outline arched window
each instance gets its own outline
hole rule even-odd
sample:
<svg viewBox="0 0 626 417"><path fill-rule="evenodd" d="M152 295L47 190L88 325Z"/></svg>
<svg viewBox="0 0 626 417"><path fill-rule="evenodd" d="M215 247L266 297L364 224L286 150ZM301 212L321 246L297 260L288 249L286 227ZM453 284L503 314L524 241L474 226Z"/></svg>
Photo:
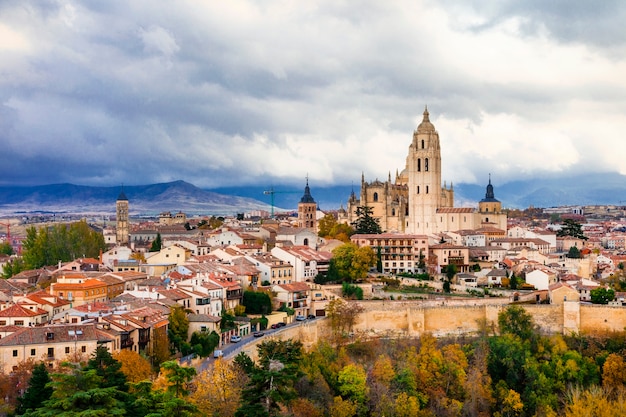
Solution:
<svg viewBox="0 0 626 417"><path fill-rule="evenodd" d="M421 159L418 159L417 162L417 171L420 172L421 170Z"/></svg>
<svg viewBox="0 0 626 417"><path fill-rule="evenodd" d="M373 195L373 198L374 202L378 202L378 194L376 191Z"/></svg>
<svg viewBox="0 0 626 417"><path fill-rule="evenodd" d="M395 208L392 208L392 216L393 216L397 215L395 213Z"/></svg>
<svg viewBox="0 0 626 417"><path fill-rule="evenodd" d="M420 187L418 184L417 189L417 194L421 193L420 192Z"/></svg>
<svg viewBox="0 0 626 417"><path fill-rule="evenodd" d="M428 172L429 168L429 163L428 158L425 158L425 162L424 166L426 167L424 167L426 172Z"/></svg>
<svg viewBox="0 0 626 417"><path fill-rule="evenodd" d="M308 246L309 245L309 241L308 238L305 238L303 242L304 247L305 246Z"/></svg>
<svg viewBox="0 0 626 417"><path fill-rule="evenodd" d="M421 148L424 149L425 147L425 142L422 138L421 143Z"/></svg>
<svg viewBox="0 0 626 417"><path fill-rule="evenodd" d="M430 193L429 192L429 187L427 184L426 189L426 194Z"/></svg>

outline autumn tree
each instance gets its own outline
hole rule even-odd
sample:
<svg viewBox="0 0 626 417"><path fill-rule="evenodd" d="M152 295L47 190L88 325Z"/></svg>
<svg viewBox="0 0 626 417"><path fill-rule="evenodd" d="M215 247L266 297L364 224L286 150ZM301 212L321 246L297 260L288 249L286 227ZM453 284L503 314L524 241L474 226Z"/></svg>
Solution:
<svg viewBox="0 0 626 417"><path fill-rule="evenodd" d="M326 315L329 320L332 333L337 343L350 332L352 332L353 327L359 314L363 312L364 308L360 304L353 302L347 302L339 298L329 302L326 311Z"/></svg>
<svg viewBox="0 0 626 417"><path fill-rule="evenodd" d="M120 371L126 376L128 383L138 383L138 382L151 379L152 374L152 368L149 360L138 353L129 349L123 349L113 354L113 358L121 364Z"/></svg>
<svg viewBox="0 0 626 417"><path fill-rule="evenodd" d="M166 327L153 328L152 343L150 349L149 356L154 367L157 372L161 364L169 359L171 355L170 352L170 343Z"/></svg>
<svg viewBox="0 0 626 417"><path fill-rule="evenodd" d="M624 389L626 384L626 365L622 355L615 353L610 353L607 357L602 368L602 386L606 389L611 390Z"/></svg>
<svg viewBox="0 0 626 417"><path fill-rule="evenodd" d="M221 358L215 360L212 366L203 372L195 379L196 391L190 396L190 400L195 404L203 415L217 417L233 417L239 405L241 397L242 391L247 382L247 377L240 367Z"/></svg>
<svg viewBox="0 0 626 417"><path fill-rule="evenodd" d="M170 308L168 335L173 350L181 352L185 355L189 353L190 346L187 342L188 338L189 320L182 306L174 306Z"/></svg>
<svg viewBox="0 0 626 417"><path fill-rule="evenodd" d="M344 399L347 399L355 403L360 411L360 414L364 414L366 410L365 404L369 394L369 388L367 384L367 376L365 370L362 365L354 364L349 364L340 371L338 375L338 385L339 391Z"/></svg>
<svg viewBox="0 0 626 417"><path fill-rule="evenodd" d="M366 277L368 272L371 267L375 266L376 262L376 255L372 248L367 246L359 247L355 244L351 243L347 243L338 247L333 250L333 256L331 260L331 265L336 271L338 278L342 280L352 282L360 280Z"/></svg>

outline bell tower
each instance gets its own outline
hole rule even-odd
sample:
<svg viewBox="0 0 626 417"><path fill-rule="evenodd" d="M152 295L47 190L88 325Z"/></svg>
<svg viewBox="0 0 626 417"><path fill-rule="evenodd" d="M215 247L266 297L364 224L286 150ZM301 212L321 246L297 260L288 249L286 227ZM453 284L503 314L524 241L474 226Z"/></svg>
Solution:
<svg viewBox="0 0 626 417"><path fill-rule="evenodd" d="M442 189L441 182L441 159L439 135L434 126L429 119L429 111L425 108L422 121L414 132L412 141L406 161L406 171L408 175L408 214L406 218L406 232L416 234L427 234L437 232L436 213L444 197L449 200L449 193ZM453 201L446 201L446 206L453 206Z"/></svg>
<svg viewBox="0 0 626 417"><path fill-rule="evenodd" d="M116 202L116 240L117 245L129 245L129 202L122 188Z"/></svg>
<svg viewBox="0 0 626 417"><path fill-rule="evenodd" d="M316 233L317 233L317 219L316 215L317 209L317 204L311 195L307 177L304 193L298 205L298 227L302 228L306 228Z"/></svg>

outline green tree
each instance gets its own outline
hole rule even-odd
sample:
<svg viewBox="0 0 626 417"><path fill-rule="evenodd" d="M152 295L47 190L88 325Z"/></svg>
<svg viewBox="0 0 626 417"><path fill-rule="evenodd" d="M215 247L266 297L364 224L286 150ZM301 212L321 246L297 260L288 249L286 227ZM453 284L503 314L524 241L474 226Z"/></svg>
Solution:
<svg viewBox="0 0 626 417"><path fill-rule="evenodd" d="M161 250L162 248L162 238L159 232L157 235L155 239L152 243L149 251L152 252L157 252Z"/></svg>
<svg viewBox="0 0 626 417"><path fill-rule="evenodd" d="M581 253L579 249L575 246L573 246L569 248L568 254L567 256L568 258L577 259L581 258Z"/></svg>
<svg viewBox="0 0 626 417"><path fill-rule="evenodd" d="M189 320L186 313L182 307L183 306L175 306L170 309L169 321L168 336L171 344L174 349L183 353L183 354L187 354L183 351L190 349L187 345L189 325Z"/></svg>
<svg viewBox="0 0 626 417"><path fill-rule="evenodd" d="M357 404L360 409L365 413L365 403L368 397L369 391L367 383L367 375L365 370L362 365L352 364L348 364L339 372L338 377L339 391L344 399L350 400Z"/></svg>
<svg viewBox="0 0 626 417"><path fill-rule="evenodd" d="M219 344L220 338L218 334L214 331L209 333L205 332L194 332L191 337L190 343L193 348L194 352L201 357L208 357L214 350Z"/></svg>
<svg viewBox="0 0 626 417"><path fill-rule="evenodd" d="M537 335L534 322L532 317L522 306L511 305L498 314L498 321L499 329L501 334L512 334L517 336L524 340L529 340Z"/></svg>
<svg viewBox="0 0 626 417"><path fill-rule="evenodd" d="M333 257L331 260L331 266L341 280L352 282L365 278L370 268L375 265L376 259L376 255L370 246L359 247L355 244L351 243L347 243L338 247L333 250Z"/></svg>
<svg viewBox="0 0 626 417"><path fill-rule="evenodd" d="M102 387L102 379L94 369L85 370L76 364L65 363L61 365L65 370L64 372L52 374L52 381L49 385L53 390L50 399L44 402L43 406L35 410L26 412L23 416L34 417L41 417L60 416L64 417L83 416L122 416L126 414L124 403L118 399L122 393L114 387Z"/></svg>
<svg viewBox="0 0 626 417"><path fill-rule="evenodd" d="M108 349L104 346L98 346L89 360L85 369L86 371L93 369L102 380L100 384L101 387L114 387L121 391L125 392L128 391L127 379L125 374L121 370L122 364L112 356Z"/></svg>
<svg viewBox="0 0 626 417"><path fill-rule="evenodd" d="M271 313L272 309L272 302L268 292L264 291L260 291L246 290L243 295L242 303L245 307L247 313L252 314L267 314Z"/></svg>
<svg viewBox="0 0 626 417"><path fill-rule="evenodd" d="M584 235L582 229L582 225L578 222L572 219L565 219L562 224L562 228L557 231L557 236L561 237L565 236L569 236L585 240L589 239Z"/></svg>
<svg viewBox="0 0 626 417"><path fill-rule="evenodd" d="M273 339L264 341L257 346L259 360L257 365L243 359L238 360L250 379L242 395L242 403L235 415L239 417L258 416L273 416L280 415L280 409L299 397L294 387L295 383L302 375L299 365L302 359L302 343L293 339L285 340L277 340Z"/></svg>
<svg viewBox="0 0 626 417"><path fill-rule="evenodd" d="M53 391L52 387L48 385L52 380L49 375L47 366L42 362L33 368L33 372L29 382L28 388L22 397L18 398L18 405L16 409L16 414L21 415L28 411L35 410L42 406L44 402L50 399Z"/></svg>
<svg viewBox="0 0 626 417"><path fill-rule="evenodd" d="M356 213L357 219L351 224L354 228L356 234L378 234L383 233L379 223L379 219L372 217L373 211L372 207L366 206L360 206L356 208Z"/></svg>
<svg viewBox="0 0 626 417"><path fill-rule="evenodd" d="M615 298L615 291L612 289L608 289L603 287L599 287L590 291L591 302L595 304L607 304Z"/></svg>
<svg viewBox="0 0 626 417"><path fill-rule="evenodd" d="M352 285L345 282L342 285L342 296L346 298L352 299L363 300L363 289L360 287L356 285Z"/></svg>
<svg viewBox="0 0 626 417"><path fill-rule="evenodd" d="M10 278L13 276L18 274L26 269L25 264L22 257L16 257L18 258L13 258L8 261L3 267L3 275L2 273L3 278Z"/></svg>
<svg viewBox="0 0 626 417"><path fill-rule="evenodd" d="M101 250L106 250L106 245L102 234L91 229L85 221L68 224L57 224L50 227L44 227L37 229L30 227L26 229L26 237L22 243L22 251L25 269L36 269L46 265L54 265L60 261L67 262L82 257L98 257Z"/></svg>
<svg viewBox="0 0 626 417"><path fill-rule="evenodd" d="M10 243L8 242L3 242L1 243L0 244L0 254L9 255L13 255L14 252L12 247Z"/></svg>

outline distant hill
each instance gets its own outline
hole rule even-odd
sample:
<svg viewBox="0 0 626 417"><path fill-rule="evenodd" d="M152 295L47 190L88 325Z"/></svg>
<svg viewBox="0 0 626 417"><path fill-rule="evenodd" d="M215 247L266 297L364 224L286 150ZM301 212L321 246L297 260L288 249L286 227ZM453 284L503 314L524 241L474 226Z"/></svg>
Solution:
<svg viewBox="0 0 626 417"><path fill-rule="evenodd" d="M270 189L257 186L234 187L205 190L183 181L136 186L124 186L123 190L130 202L131 215L157 215L164 211L181 211L189 215L232 215L238 213L271 209L271 195L264 193ZM568 205L579 205L626 204L626 176L615 174L593 174L576 177L527 181L517 181L504 184L493 183L496 197L506 208L549 207ZM66 213L114 213L116 201L122 187L95 187L70 184L54 184L28 187L0 187L0 214L43 212ZM311 183L311 194L322 211L344 208L352 190L359 196L360 189L351 185L340 185L325 187L316 187ZM300 199L304 193L304 187L273 186L275 211L295 210ZM464 184L454 184L455 206L476 206L477 202L485 196L486 185Z"/></svg>
<svg viewBox="0 0 626 417"><path fill-rule="evenodd" d="M182 211L189 215L198 214L228 215L255 210L269 210L269 204L249 198L222 194L201 189L184 181L136 186L124 186L123 191L129 201L131 214L156 215L164 211ZM0 187L0 211L4 213L33 212L78 213L114 213L116 202L122 187L95 187L70 184L54 184L28 187Z"/></svg>

